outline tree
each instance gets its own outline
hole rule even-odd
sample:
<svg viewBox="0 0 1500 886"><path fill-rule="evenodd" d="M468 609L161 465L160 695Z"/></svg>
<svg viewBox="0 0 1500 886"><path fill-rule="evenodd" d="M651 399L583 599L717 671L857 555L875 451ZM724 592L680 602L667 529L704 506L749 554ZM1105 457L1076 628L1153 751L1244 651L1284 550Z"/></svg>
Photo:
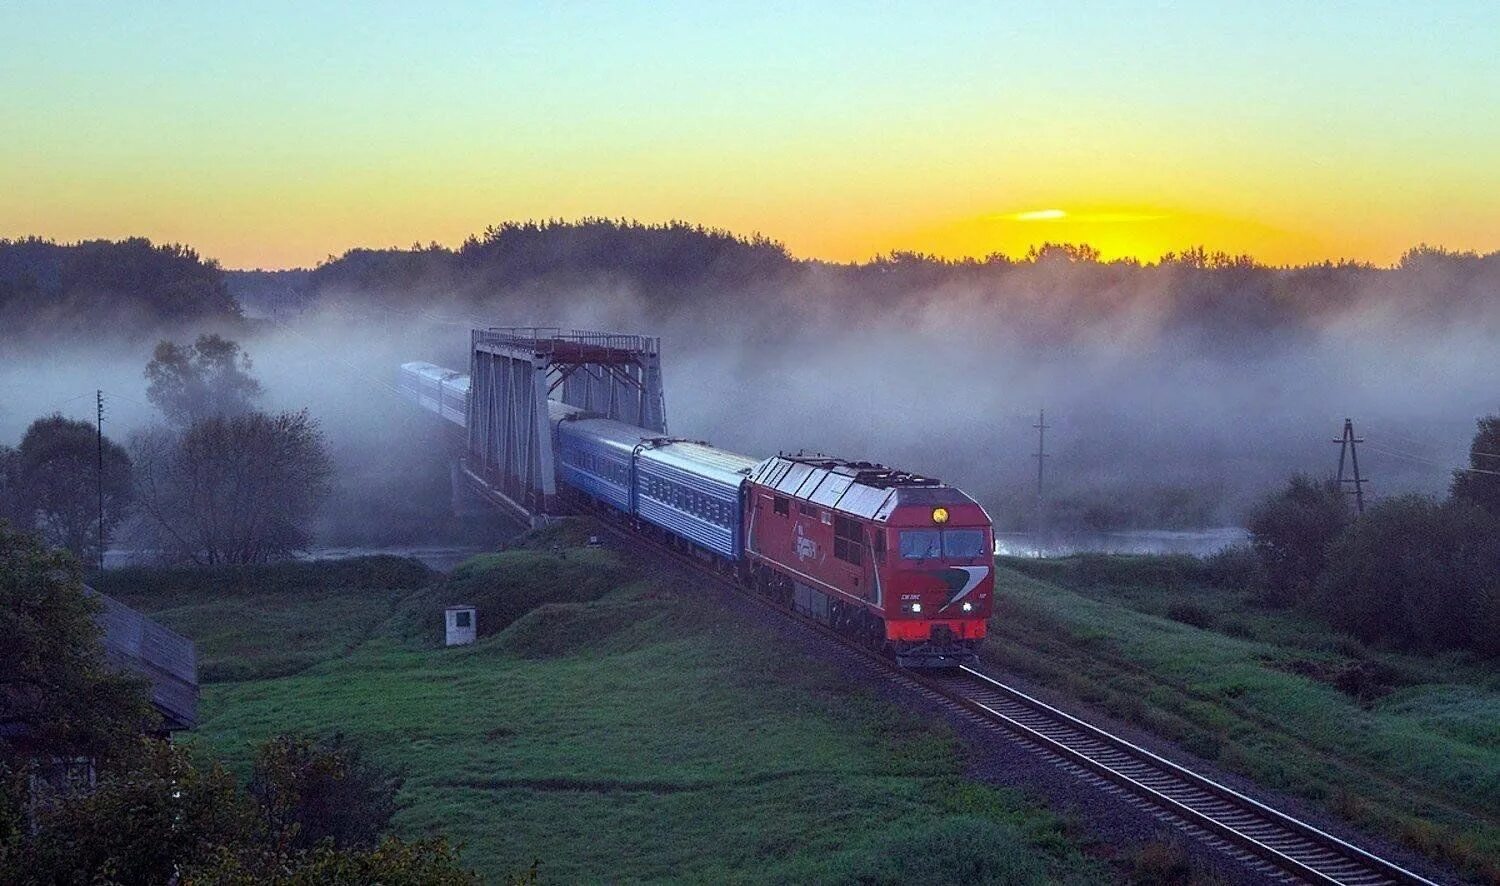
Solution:
<svg viewBox="0 0 1500 886"><path fill-rule="evenodd" d="M224 845L242 845L259 838L255 809L238 789L232 776L218 764L201 768L194 766L187 750L154 739L137 739L132 753L120 765L102 770L97 785L55 797L36 808L30 835L14 841L0 865L0 879L14 883L172 883L184 863L210 856Z"/></svg>
<svg viewBox="0 0 1500 886"><path fill-rule="evenodd" d="M339 733L319 742L292 735L280 735L263 744L256 757L255 770L247 790L267 816L268 827L289 834L290 845L295 849L310 850L326 839L339 848L375 846L395 811L395 796L403 780L364 759L361 749Z"/></svg>
<svg viewBox="0 0 1500 886"><path fill-rule="evenodd" d="M192 346L181 346L166 340L159 342L145 371L149 384L146 397L162 412L169 422L179 427L186 427L202 419L220 416L235 416L251 411L255 400L262 394L261 384L248 374L253 364L237 343L215 334L200 336Z"/></svg>
<svg viewBox="0 0 1500 886"><path fill-rule="evenodd" d="M94 425L54 415L33 422L18 448L0 453L0 491L7 492L8 515L20 527L37 531L48 544L65 548L85 562L92 562L99 546L99 443ZM106 532L120 523L131 500L131 461L124 448L105 437L102 448L103 464L104 525Z"/></svg>
<svg viewBox="0 0 1500 886"><path fill-rule="evenodd" d="M12 771L22 770L43 757L90 757L106 759L116 755L153 717L141 683L112 669L104 659L95 617L97 605L85 596L76 560L65 552L47 549L36 537L12 530L0 521L0 638L0 748L4 748L4 761Z"/></svg>
<svg viewBox="0 0 1500 886"><path fill-rule="evenodd" d="M1500 518L1500 414L1480 418L1477 423L1477 431L1472 441L1469 454L1470 471L1459 470L1454 472L1450 493L1453 498L1469 502L1483 509L1493 516Z"/></svg>
<svg viewBox="0 0 1500 886"><path fill-rule="evenodd" d="M283 827L218 764L196 765L188 749L162 742L141 739L126 764L104 772L95 787L61 796L37 809L31 828L14 828L0 835L0 881L19 884L93 883L274 884L430 884L464 886L480 882L476 875L460 866L456 851L440 838L408 842L389 836L368 846L340 846L328 838L307 849L296 845L296 827Z"/></svg>
<svg viewBox="0 0 1500 886"><path fill-rule="evenodd" d="M1247 524L1253 547L1261 561L1271 601L1285 606L1306 599L1324 566L1327 547L1349 522L1348 506L1336 482L1330 479L1320 482L1299 473L1290 479L1287 487L1263 500L1252 513Z"/></svg>
<svg viewBox="0 0 1500 886"><path fill-rule="evenodd" d="M311 540L306 525L330 490L331 466L318 425L305 411L273 415L258 412L202 419L180 434L161 429L138 436L133 444L137 465L137 495L158 547L172 558L204 565L265 562L305 550Z"/></svg>

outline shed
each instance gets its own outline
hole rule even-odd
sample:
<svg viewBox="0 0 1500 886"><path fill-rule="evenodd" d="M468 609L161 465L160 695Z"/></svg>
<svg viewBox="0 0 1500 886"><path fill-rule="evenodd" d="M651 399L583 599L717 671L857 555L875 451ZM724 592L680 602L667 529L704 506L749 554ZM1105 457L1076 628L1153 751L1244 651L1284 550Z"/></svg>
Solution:
<svg viewBox="0 0 1500 886"><path fill-rule="evenodd" d="M445 646L471 645L475 642L477 634L477 608L471 604L455 604L445 607Z"/></svg>

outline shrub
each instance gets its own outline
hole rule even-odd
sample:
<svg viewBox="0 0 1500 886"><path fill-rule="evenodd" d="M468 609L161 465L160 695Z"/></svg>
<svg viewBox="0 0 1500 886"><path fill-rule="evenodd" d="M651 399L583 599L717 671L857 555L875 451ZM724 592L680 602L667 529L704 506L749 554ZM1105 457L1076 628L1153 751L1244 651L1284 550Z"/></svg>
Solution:
<svg viewBox="0 0 1500 886"><path fill-rule="evenodd" d="M1454 499L1468 502L1484 509L1492 516L1500 519L1500 414L1480 418L1477 423L1477 431L1471 443L1469 455L1470 469L1455 471L1451 487L1451 495Z"/></svg>
<svg viewBox="0 0 1500 886"><path fill-rule="evenodd" d="M874 847L862 847L851 867L844 875L829 878L838 882L865 883L940 884L955 883L1047 883L1046 870L1035 847L1029 845L1016 830L977 816L959 815L916 827L897 829L882 835Z"/></svg>
<svg viewBox="0 0 1500 886"><path fill-rule="evenodd" d="M1200 628L1210 628L1214 623L1214 616L1210 612L1195 604L1183 602L1178 602L1169 606L1166 613L1167 617L1175 621Z"/></svg>
<svg viewBox="0 0 1500 886"><path fill-rule="evenodd" d="M1500 622L1500 525L1480 508L1459 500L1441 504L1420 496L1408 496L1381 502L1339 536L1329 550L1327 571L1317 585L1316 605L1329 621L1366 641L1378 640L1425 650L1465 647L1488 653L1499 652L1495 628Z"/></svg>
<svg viewBox="0 0 1500 886"><path fill-rule="evenodd" d="M336 848L373 847L386 829L395 810L395 798L403 779L367 761L360 748L338 733L321 742L290 735L275 736L258 749L248 793L258 803L272 832L287 833L290 847L299 850L310 850L326 839Z"/></svg>
<svg viewBox="0 0 1500 886"><path fill-rule="evenodd" d="M433 572L418 559L389 555L370 555L336 560L296 560L256 565L224 565L209 567L131 567L106 571L93 579L92 585L101 592L124 599L146 600L168 596L200 596L206 599L230 594L277 593L295 594L334 589L389 590L412 590L428 584Z"/></svg>
<svg viewBox="0 0 1500 886"><path fill-rule="evenodd" d="M1326 563L1327 548L1349 522L1349 513L1343 494L1333 480L1315 481L1305 475L1293 475L1285 489L1266 498L1253 511L1248 522L1253 547L1263 570L1267 600L1278 605L1287 605L1306 599Z"/></svg>
<svg viewBox="0 0 1500 886"><path fill-rule="evenodd" d="M1249 545L1233 545L1225 548L1203 559L1203 566L1207 583L1218 588L1232 590L1259 590L1264 588L1265 576L1261 562L1254 548Z"/></svg>

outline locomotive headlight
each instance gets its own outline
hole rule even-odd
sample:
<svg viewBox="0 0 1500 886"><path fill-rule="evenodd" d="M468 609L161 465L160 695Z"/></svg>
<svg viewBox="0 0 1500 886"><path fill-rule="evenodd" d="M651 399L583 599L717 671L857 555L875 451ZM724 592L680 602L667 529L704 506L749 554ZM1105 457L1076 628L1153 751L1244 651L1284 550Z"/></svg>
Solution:
<svg viewBox="0 0 1500 886"><path fill-rule="evenodd" d="M940 507L935 507L931 513L932 521L936 524L943 524L949 521L949 513L946 508Z"/></svg>
<svg viewBox="0 0 1500 886"><path fill-rule="evenodd" d="M972 602L964 601L961 607L963 612L970 612L973 610L973 606Z"/></svg>
<svg viewBox="0 0 1500 886"><path fill-rule="evenodd" d="M915 602L910 605L911 612L915 613L919 613L922 611L922 607L919 602Z"/></svg>

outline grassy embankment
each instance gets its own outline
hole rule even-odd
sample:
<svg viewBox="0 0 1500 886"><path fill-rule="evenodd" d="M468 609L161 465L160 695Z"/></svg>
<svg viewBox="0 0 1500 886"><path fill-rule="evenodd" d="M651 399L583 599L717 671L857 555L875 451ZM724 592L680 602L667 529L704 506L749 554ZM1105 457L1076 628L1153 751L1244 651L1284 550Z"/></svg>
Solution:
<svg viewBox="0 0 1500 886"><path fill-rule="evenodd" d="M278 731L348 732L377 759L406 773L394 827L404 835L445 834L465 845L464 861L495 878L539 860L542 878L551 882L653 880L792 882L1095 882L1112 869L1082 852L1057 819L1014 795L965 781L953 736L855 688L823 664L789 654L765 627L730 613L702 592L621 562L606 550L518 550L477 558L441 580L406 561L379 559L316 567L288 566L234 573L118 572L101 586L198 641L205 679L199 741L243 773L252 744ZM438 649L442 605L461 601L479 605L482 640L471 649Z"/></svg>
<svg viewBox="0 0 1500 886"><path fill-rule="evenodd" d="M985 653L988 660L1113 713L1259 783L1317 801L1345 818L1487 881L1500 883L1500 671L1491 663L1458 655L1430 658L1368 648L1298 613L1264 609L1249 594L1210 587L1201 564L1188 558L1079 556L1054 560L1001 559L998 609Z"/></svg>

